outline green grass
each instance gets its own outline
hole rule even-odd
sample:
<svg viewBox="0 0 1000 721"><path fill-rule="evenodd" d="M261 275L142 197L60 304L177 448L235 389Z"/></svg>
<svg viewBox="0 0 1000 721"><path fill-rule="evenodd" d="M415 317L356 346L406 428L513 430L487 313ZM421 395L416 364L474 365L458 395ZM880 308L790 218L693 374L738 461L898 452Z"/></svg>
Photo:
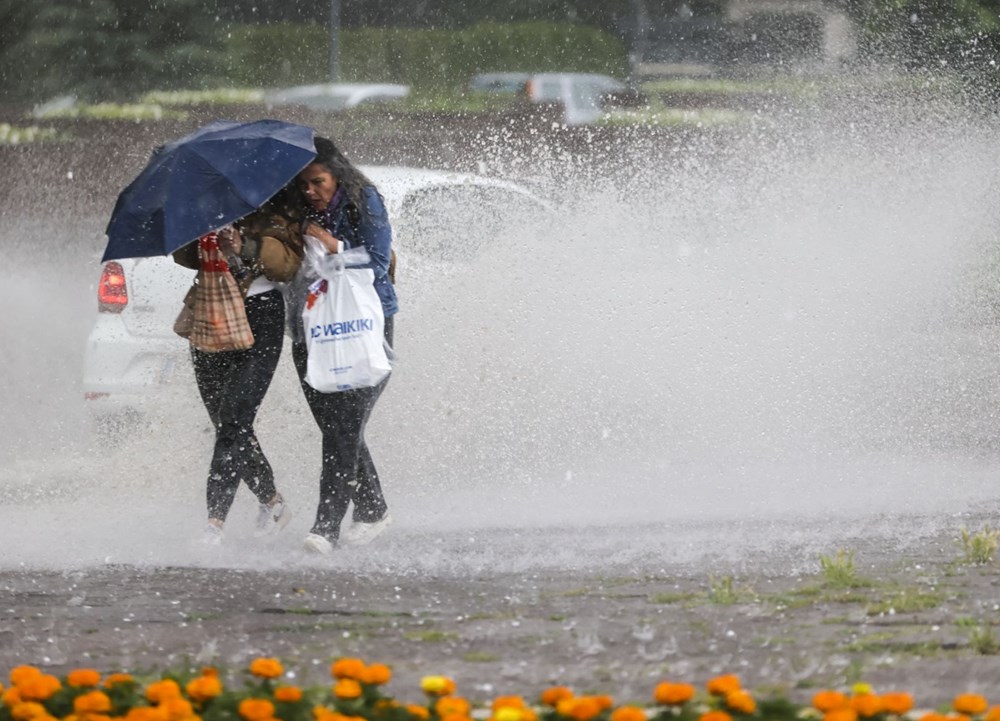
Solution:
<svg viewBox="0 0 1000 721"><path fill-rule="evenodd" d="M497 656L487 652L468 652L462 656L462 659L467 662L474 663L482 663L495 662L501 659Z"/></svg>
<svg viewBox="0 0 1000 721"><path fill-rule="evenodd" d="M710 588L706 599L711 603L719 605L732 605L752 597L751 593L736 588L733 576L729 575L720 579L710 578Z"/></svg>
<svg viewBox="0 0 1000 721"><path fill-rule="evenodd" d="M20 127L11 125L7 123L0 123L0 145L20 145L37 142L63 140L68 139L67 135L54 129L35 126Z"/></svg>
<svg viewBox="0 0 1000 721"><path fill-rule="evenodd" d="M943 595L939 593L921 591L913 589L905 589L869 605L866 612L870 615L876 615L888 613L915 613L938 607L943 601Z"/></svg>
<svg viewBox="0 0 1000 721"><path fill-rule="evenodd" d="M834 556L820 555L820 571L824 584L827 588L842 589L849 589L869 587L873 585L871 581L858 576L854 562L854 550L839 549Z"/></svg>
<svg viewBox="0 0 1000 721"><path fill-rule="evenodd" d="M426 630L424 631L410 631L405 633L404 637L408 640L426 643L440 643L457 639L458 635L455 633L437 630Z"/></svg>
<svg viewBox="0 0 1000 721"><path fill-rule="evenodd" d="M1000 531L990 529L988 524L974 534L962 527L961 532L961 543L964 554L964 561L969 564L982 565L991 562L995 557L1000 541Z"/></svg>
<svg viewBox="0 0 1000 721"><path fill-rule="evenodd" d="M987 626L983 627L978 626L971 629L969 635L969 645L975 652L981 655L995 655L1000 654L1000 642L996 637L991 627Z"/></svg>
<svg viewBox="0 0 1000 721"><path fill-rule="evenodd" d="M218 88L210 90L153 91L145 94L139 101L143 104L149 104L166 106L185 105L242 104L261 103L264 99L264 90L252 88Z"/></svg>
<svg viewBox="0 0 1000 721"><path fill-rule="evenodd" d="M166 120L183 120L187 118L187 113L181 111L164 109L163 105L148 103L131 104L99 103L97 104L77 104L67 108L54 109L44 113L41 117L45 119L65 118L72 119L149 121Z"/></svg>

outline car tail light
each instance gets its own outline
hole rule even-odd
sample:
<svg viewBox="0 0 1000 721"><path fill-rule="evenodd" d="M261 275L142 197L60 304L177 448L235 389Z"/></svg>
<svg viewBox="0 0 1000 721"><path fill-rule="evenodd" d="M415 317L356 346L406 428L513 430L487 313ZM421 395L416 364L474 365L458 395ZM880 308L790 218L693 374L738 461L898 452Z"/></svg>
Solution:
<svg viewBox="0 0 1000 721"><path fill-rule="evenodd" d="M113 261L104 265L98 289L98 312L120 313L128 303L128 296L124 270L120 263Z"/></svg>

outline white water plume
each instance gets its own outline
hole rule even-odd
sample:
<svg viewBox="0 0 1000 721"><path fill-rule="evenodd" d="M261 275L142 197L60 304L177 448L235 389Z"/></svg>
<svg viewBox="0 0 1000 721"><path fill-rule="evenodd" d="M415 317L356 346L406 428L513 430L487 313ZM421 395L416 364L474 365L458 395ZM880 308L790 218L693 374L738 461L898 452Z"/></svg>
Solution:
<svg viewBox="0 0 1000 721"><path fill-rule="evenodd" d="M996 403L1000 400L1000 337L992 315L990 276L995 261L997 130L987 123L926 114L926 119L794 117L740 134L707 134L683 147L613 146L622 159L616 172L566 174L566 165L542 163L531 170L556 209L539 223L518 223L484 241L473 257L427 258L401 247L400 312L395 330L400 364L372 420L369 437L397 523L396 540L352 563L427 570L585 566L613 556L636 565L766 549L783 541L822 547L837 534L823 519L839 518L841 532L872 534L871 518L962 512L995 496ZM35 296L25 288L51 280L24 255L4 272L6 395L1 564L137 563L281 563L307 531L316 500L320 439L289 367L284 361L259 417L259 436L298 515L277 553L239 544L212 562L192 553L184 542L200 528L210 441L196 396L117 448L101 449L65 423L86 416L71 374L94 311L79 278L98 273L89 255L57 268L53 293ZM247 540L252 501L242 490L233 515L234 538ZM711 530L718 521L739 529L740 540ZM58 336L32 331L56 315ZM1 231L16 242L16 222ZM440 227L452 242L463 234Z"/></svg>

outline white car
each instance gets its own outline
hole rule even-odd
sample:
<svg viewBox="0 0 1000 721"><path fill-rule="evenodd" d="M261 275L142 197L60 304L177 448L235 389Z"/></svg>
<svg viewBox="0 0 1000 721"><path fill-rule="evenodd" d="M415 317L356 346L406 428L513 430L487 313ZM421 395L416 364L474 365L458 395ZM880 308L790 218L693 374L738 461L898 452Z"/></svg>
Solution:
<svg viewBox="0 0 1000 721"><path fill-rule="evenodd" d="M602 97L607 94L621 92L627 89L625 84L608 76L596 74L574 73L540 73L530 76L526 84L526 92L532 103L540 104L549 103L560 103L564 108L564 120L566 125L577 125L595 122L602 114Z"/></svg>
<svg viewBox="0 0 1000 721"><path fill-rule="evenodd" d="M399 101L409 95L410 89L408 85L394 84L343 83L312 84L265 92L265 103L270 106L287 105L302 105L314 110L329 111L338 111L366 105Z"/></svg>
<svg viewBox="0 0 1000 721"><path fill-rule="evenodd" d="M198 403L187 341L174 334L172 327L184 296L196 272L176 264L168 256L111 261L103 265L97 290L98 315L85 347L82 387L90 409L102 430L118 430L155 408L162 413L169 402ZM441 273L442 265L459 263L471 256L501 230L548 212L552 207L521 185L477 175L399 167L361 167L384 196L394 233L394 246L400 259L397 280L410 287L425 272ZM405 296L413 298L409 287Z"/></svg>

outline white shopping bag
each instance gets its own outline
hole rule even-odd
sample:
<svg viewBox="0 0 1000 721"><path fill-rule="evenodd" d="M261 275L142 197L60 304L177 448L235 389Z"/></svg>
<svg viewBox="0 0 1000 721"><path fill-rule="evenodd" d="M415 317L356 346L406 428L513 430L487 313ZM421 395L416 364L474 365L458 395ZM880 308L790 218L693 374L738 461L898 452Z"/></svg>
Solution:
<svg viewBox="0 0 1000 721"><path fill-rule="evenodd" d="M367 263L367 253L360 249L321 257L306 253L320 277L309 286L307 300L302 316L308 355L305 381L319 392L335 392L376 385L391 373L391 364L384 345L384 317L381 303L373 284L374 274L370 268L351 267L346 263L357 262L362 252Z"/></svg>

